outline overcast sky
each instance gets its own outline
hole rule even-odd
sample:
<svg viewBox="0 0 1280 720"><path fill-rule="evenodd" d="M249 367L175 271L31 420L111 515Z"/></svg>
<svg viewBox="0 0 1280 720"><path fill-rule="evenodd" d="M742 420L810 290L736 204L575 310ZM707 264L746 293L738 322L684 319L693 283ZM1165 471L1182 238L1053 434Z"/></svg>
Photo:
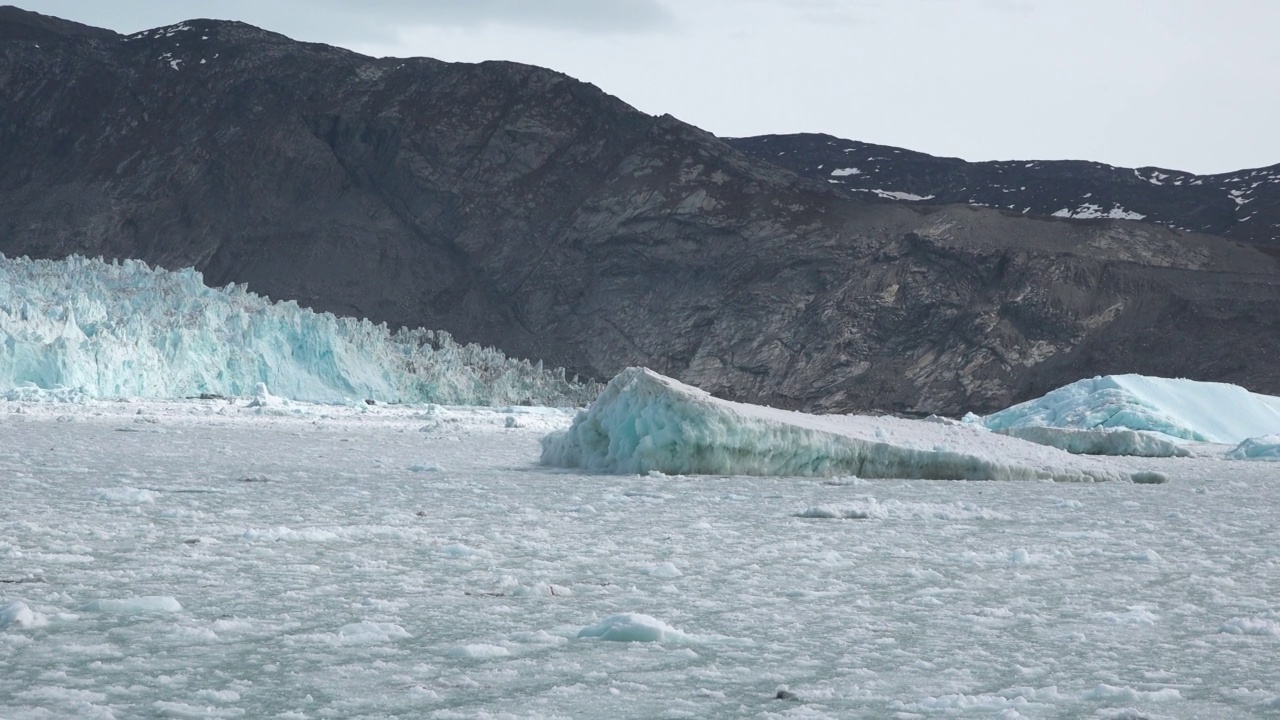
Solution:
<svg viewBox="0 0 1280 720"><path fill-rule="evenodd" d="M1280 164L1280 0L109 0L8 0L28 9L128 32L201 16L241 20L303 40L331 43L372 55L425 56L453 61L512 60L549 67L595 84L649 114L669 113L724 137L811 131L969 159L1089 159L1125 166L1158 166L1204 173Z"/></svg>

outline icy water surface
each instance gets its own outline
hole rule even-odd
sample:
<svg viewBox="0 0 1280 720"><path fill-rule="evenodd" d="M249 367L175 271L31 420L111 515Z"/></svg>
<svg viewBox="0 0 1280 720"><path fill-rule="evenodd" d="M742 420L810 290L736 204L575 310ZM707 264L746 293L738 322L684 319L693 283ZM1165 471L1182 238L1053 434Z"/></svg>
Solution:
<svg viewBox="0 0 1280 720"><path fill-rule="evenodd" d="M765 717L1242 718L1280 715L1280 467L1209 459L1123 461L1169 474L1168 485L939 482L586 475L537 467L538 437L570 419L557 411L293 407L252 409L218 402L104 403L80 407L0 404L0 718L277 717ZM659 640L621 643L577 634L624 612Z"/></svg>

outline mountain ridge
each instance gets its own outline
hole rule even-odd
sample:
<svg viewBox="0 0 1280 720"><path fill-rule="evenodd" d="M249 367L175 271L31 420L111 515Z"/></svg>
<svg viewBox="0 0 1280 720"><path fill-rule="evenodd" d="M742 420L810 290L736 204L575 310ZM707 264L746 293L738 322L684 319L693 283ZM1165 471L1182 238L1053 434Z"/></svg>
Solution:
<svg viewBox="0 0 1280 720"><path fill-rule="evenodd" d="M934 204L962 203L1036 215L1083 219L1127 219L1151 222L1185 232L1201 232L1280 249L1280 164L1203 176L1159 167L1128 168L1081 160L1021 160L972 162L819 134L800 134L726 138L726 143L743 152L833 186L838 191L881 199Z"/></svg>
<svg viewBox="0 0 1280 720"><path fill-rule="evenodd" d="M1088 375L1139 372L1235 382L1262 392L1279 392L1280 266L1251 246L1135 222L1018 217L982 207L885 202L763 160L670 116L649 117L593 86L552 71L513 63L454 64L423 58L371 58L226 21L193 20L126 36L98 37L77 32L38 42L0 29L0 84L10 101L0 106L0 251L8 255L132 257L173 269L194 266L214 286L236 281L263 295L398 326L427 327L600 379L639 364L728 398L819 411L876 410L915 414L994 410Z"/></svg>

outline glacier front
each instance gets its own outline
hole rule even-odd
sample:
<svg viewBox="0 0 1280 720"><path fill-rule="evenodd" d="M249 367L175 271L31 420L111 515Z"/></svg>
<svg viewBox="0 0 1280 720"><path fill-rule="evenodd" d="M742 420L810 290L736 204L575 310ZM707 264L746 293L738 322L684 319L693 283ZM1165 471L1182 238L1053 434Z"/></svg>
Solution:
<svg viewBox="0 0 1280 720"><path fill-rule="evenodd" d="M172 272L130 260L112 263L79 257L56 261L0 258L0 396L31 396L34 389L64 389L90 397L176 398L206 394L248 396L263 382L272 394L294 400L336 402L367 399L390 402L425 402L462 405L583 405L600 387L566 380L563 372L508 358L494 349L455 343L447 333L422 330L391 331L385 326L301 308L294 302L272 302L233 284L221 289L206 287L200 273L190 269Z"/></svg>
<svg viewBox="0 0 1280 720"><path fill-rule="evenodd" d="M992 480L1050 479L1064 481L1132 480L1136 482L1162 482L1159 473L1127 473L1102 460L1079 456L962 424L864 416L819 416L727 401L644 368L628 368L613 379L587 410L579 412L570 428L551 433L542 440L543 464L623 474L657 472L672 474L814 476L854 475L865 478L898 478Z"/></svg>
<svg viewBox="0 0 1280 720"><path fill-rule="evenodd" d="M976 420L989 429L1003 431L1040 427L1092 430L1116 428L1155 433L1190 441L1236 444L1246 439L1280 432L1280 397L1257 394L1236 385L1126 374L1084 379L1057 389L1040 398L1019 404Z"/></svg>

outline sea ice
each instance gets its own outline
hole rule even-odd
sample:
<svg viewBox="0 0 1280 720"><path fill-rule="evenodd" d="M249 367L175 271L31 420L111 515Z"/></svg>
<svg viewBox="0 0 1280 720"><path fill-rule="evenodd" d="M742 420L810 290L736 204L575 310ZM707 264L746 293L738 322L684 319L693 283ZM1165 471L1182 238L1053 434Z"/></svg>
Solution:
<svg viewBox="0 0 1280 720"><path fill-rule="evenodd" d="M12 617L45 614L49 625L0 629L0 718L177 716L267 718L378 717L891 717L1202 718L1271 717L1280 707L1280 620L1274 598L1280 579L1274 537L1280 494L1273 463L1240 462L1200 453L1191 458L1067 457L1061 462L1170 475L1167 485L953 482L647 474L625 477L538 467L540 437L573 421L567 410L518 413L527 428L503 428L507 408L437 407L430 414L451 428L449 437L418 433L426 408L292 403L286 415L261 415L237 402L87 400L82 405L0 400L0 527L0 606ZM1063 454L972 427L871 417L863 437L922 449L969 444L1017 463ZM177 598L181 612L67 615L91 599ZM102 488L150 489L153 501L127 505L93 499ZM168 433L120 433L142 411ZM847 509L876 510L879 519L825 519ZM430 462L449 470L425 476L407 468ZM586 625L599 632L629 643L577 635ZM824 518L801 518L807 508L827 508Z"/></svg>
<svg viewBox="0 0 1280 720"><path fill-rule="evenodd" d="M1151 377L1130 374L1097 377L1078 381L1057 389L1040 398L1019 404L976 420L993 431L1032 427L1051 427L1084 430L1115 428L1155 432L1185 440L1222 443L1238 443L1248 438L1277 432L1280 428L1280 397L1261 395L1231 384Z"/></svg>
<svg viewBox="0 0 1280 720"><path fill-rule="evenodd" d="M865 478L903 478L993 480L1046 479L1069 481L1129 480L1132 475L1091 458L1085 458L967 426L868 416L818 416L722 400L644 368L629 368L614 378L589 408L579 413L569 429L553 432L543 439L542 463L622 474L640 474L656 471L667 474L834 476L853 475Z"/></svg>

